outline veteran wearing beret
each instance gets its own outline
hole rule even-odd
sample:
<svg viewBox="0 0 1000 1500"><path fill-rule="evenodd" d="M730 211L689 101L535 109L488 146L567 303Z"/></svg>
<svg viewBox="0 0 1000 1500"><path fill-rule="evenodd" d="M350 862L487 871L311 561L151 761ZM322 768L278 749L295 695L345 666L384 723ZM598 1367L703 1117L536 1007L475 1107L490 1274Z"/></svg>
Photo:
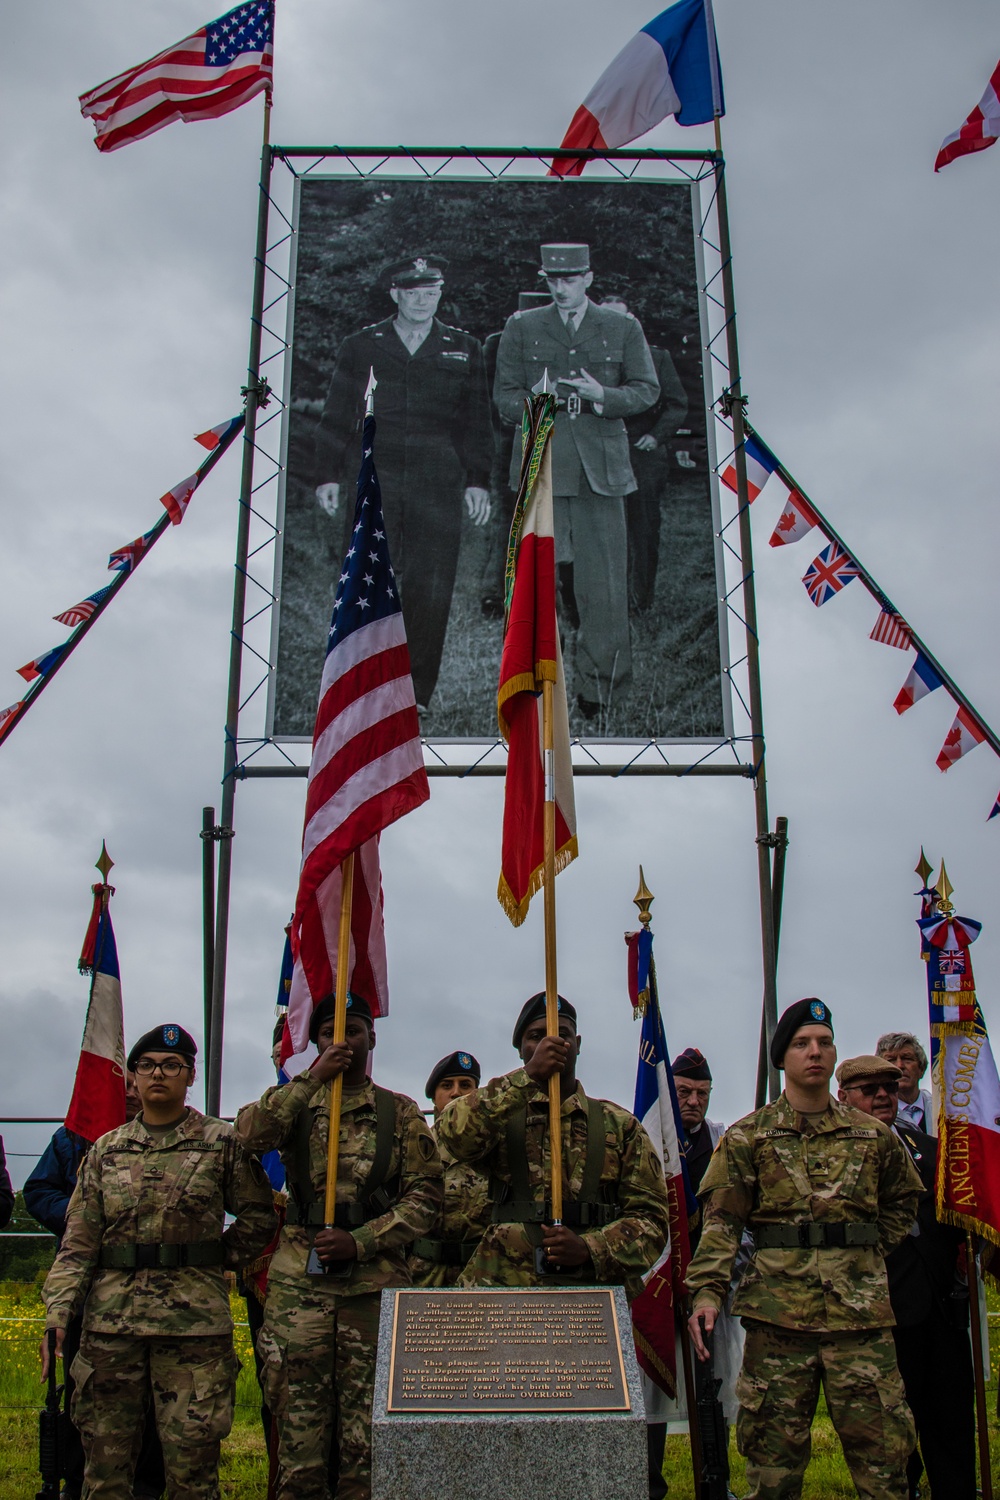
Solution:
<svg viewBox="0 0 1000 1500"><path fill-rule="evenodd" d="M515 428L510 467L510 488L517 489L520 465L520 424L525 397L547 388L557 393L558 405L552 443L552 473L557 558L563 583L570 563L578 622L574 686L579 711L589 720L606 713L631 679L631 655L628 608L625 496L637 490L624 420L653 406L660 389L652 357L640 324L632 314L594 304L587 295L594 278L588 245L579 243L542 244L540 275L553 299L549 306L515 313L508 319L498 348L494 396L502 420Z"/></svg>
<svg viewBox="0 0 1000 1500"><path fill-rule="evenodd" d="M73 1366L73 1422L80 1432L86 1457L84 1494L129 1500L147 1412L153 1410L162 1446L168 1493L190 1500L217 1500L220 1444L231 1428L237 1369L225 1268L235 1270L253 1260L268 1244L276 1225L271 1188L258 1162L240 1145L230 1124L203 1115L185 1103L195 1076L196 1042L182 1026L168 1022L147 1032L130 1051L126 1068L135 1075L142 1108L136 1118L98 1138L84 1158L67 1212L65 1233L43 1289L47 1334L42 1346L43 1376L47 1372L48 1330L55 1330L58 1351L68 1322L83 1307L83 1334ZM224 1230L225 1214L236 1216Z"/></svg>
<svg viewBox="0 0 1000 1500"><path fill-rule="evenodd" d="M791 1500L799 1495L810 1454L810 1428L821 1385L858 1494L877 1500L906 1500L905 1464L914 1444L914 1429L896 1364L885 1259L910 1232L922 1182L900 1140L880 1121L831 1098L829 1084L837 1059L830 1008L813 996L791 1005L779 1019L769 1050L773 1064L785 1073L785 1088L777 1100L734 1124L724 1133L701 1184L703 1227L699 1248L688 1269L687 1285L694 1298L690 1328L697 1355L708 1357L702 1333L713 1328L729 1290L731 1272L745 1227L752 1231L756 1248L731 1305L746 1329L744 1361L738 1384L738 1448L747 1460L747 1478L756 1500Z"/></svg>
<svg viewBox="0 0 1000 1500"><path fill-rule="evenodd" d="M471 334L442 322L437 315L449 262L442 255L423 253L406 256L385 268L379 284L396 308L394 314L345 338L339 348L316 440L314 477L318 502L331 517L339 512L346 482L349 501L343 536L348 536L353 517L354 481L360 459L359 441L370 369L378 381L374 404L378 435L376 456L391 558L398 579L417 705L428 707L438 679L458 561L464 507L474 524L485 525L490 515L489 487L494 441L482 346Z"/></svg>
<svg viewBox="0 0 1000 1500"><path fill-rule="evenodd" d="M666 1190L661 1164L642 1125L631 1113L608 1101L588 1099L575 1073L580 1046L575 1006L560 996L558 1036L546 1035L545 996L540 992L524 1003L511 1038L523 1065L472 1093L458 1096L441 1115L437 1127L440 1140L458 1160L477 1164L495 1187L490 1224L459 1280L463 1286L518 1286L601 1283L623 1285L631 1299L642 1288L642 1277L664 1248L668 1231ZM553 1225L548 1194L551 1177L547 1082L554 1073L560 1073L564 1191L562 1224ZM536 1267L536 1248L544 1250L545 1269Z"/></svg>
<svg viewBox="0 0 1000 1500"><path fill-rule="evenodd" d="M410 1269L416 1286L455 1286L492 1218L488 1178L476 1164L457 1159L439 1137L436 1125L444 1111L456 1098L468 1098L478 1087L482 1073L478 1061L470 1052L454 1051L436 1064L427 1080L424 1094L433 1104L436 1134L444 1172L444 1203L438 1223L432 1235L415 1240L411 1249Z"/></svg>
<svg viewBox="0 0 1000 1500"><path fill-rule="evenodd" d="M411 1283L405 1252L415 1238L433 1231L442 1201L442 1167L435 1142L414 1100L374 1085L366 1070L377 1039L371 1009L362 995L347 996L345 1042L334 1043L335 996L325 997L313 1010L308 1037L320 1052L312 1066L238 1111L236 1133L255 1152L281 1151L290 1202L270 1269L264 1323L257 1345L263 1361L263 1388L279 1434L275 1500L329 1500L328 1467L332 1450L338 1474L335 1500L368 1500L371 1488L371 1418L381 1290ZM334 1228L324 1226L330 1080L341 1073L343 1082ZM309 1275L307 1267L313 1247L329 1274Z"/></svg>

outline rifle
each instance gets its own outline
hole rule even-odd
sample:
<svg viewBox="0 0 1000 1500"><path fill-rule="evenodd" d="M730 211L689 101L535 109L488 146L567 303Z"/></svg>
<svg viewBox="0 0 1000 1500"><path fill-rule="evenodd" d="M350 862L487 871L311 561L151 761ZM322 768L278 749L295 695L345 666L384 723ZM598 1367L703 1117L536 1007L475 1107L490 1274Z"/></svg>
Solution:
<svg viewBox="0 0 1000 1500"><path fill-rule="evenodd" d="M63 1453L61 1412L63 1385L57 1383L56 1369L57 1365L55 1330L51 1329L46 1333L49 1359L45 1408L39 1413L39 1469L42 1480L42 1485L35 1500L59 1500Z"/></svg>
<svg viewBox="0 0 1000 1500"><path fill-rule="evenodd" d="M722 1406L718 1395L722 1382L714 1374L714 1333L705 1332L704 1339L709 1351L709 1360L703 1363L698 1360L695 1377L696 1395L695 1417L700 1435L701 1455L701 1480L698 1500L727 1500L729 1485L728 1433Z"/></svg>

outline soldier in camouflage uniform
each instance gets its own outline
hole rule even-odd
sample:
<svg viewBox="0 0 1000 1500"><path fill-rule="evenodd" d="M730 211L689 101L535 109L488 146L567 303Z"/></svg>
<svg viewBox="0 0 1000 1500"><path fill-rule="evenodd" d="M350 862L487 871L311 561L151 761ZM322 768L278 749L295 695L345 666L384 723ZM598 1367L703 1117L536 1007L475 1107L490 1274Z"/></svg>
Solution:
<svg viewBox="0 0 1000 1500"><path fill-rule="evenodd" d="M750 1227L757 1247L732 1304L746 1327L744 1362L738 1385L737 1439L755 1500L798 1500L810 1454L810 1429L821 1383L858 1495L876 1500L906 1500L905 1464L914 1443L914 1428L896 1365L885 1258L908 1234L922 1186L902 1143L881 1122L831 1099L828 1084L836 1062L831 1013L822 1001L808 998L788 1007L778 1024L771 1046L771 1060L785 1071L785 1089L778 1100L731 1126L721 1138L701 1185L705 1226L686 1279L695 1301L690 1326L698 1357L708 1358L701 1330L711 1331L729 1290L731 1272L744 1226Z"/></svg>
<svg viewBox="0 0 1000 1500"><path fill-rule="evenodd" d="M410 1268L415 1285L425 1287L455 1286L491 1220L488 1177L473 1163L458 1160L439 1139L438 1144L444 1171L444 1206L433 1236L417 1239L411 1248ZM433 1102L435 1122L453 1099L467 1097L475 1092L481 1077L480 1065L471 1053L457 1051L440 1060L432 1071L425 1088L426 1097Z"/></svg>
<svg viewBox="0 0 1000 1500"><path fill-rule="evenodd" d="M147 1409L152 1406L160 1434L169 1500L217 1500L220 1444L231 1428L237 1368L225 1268L236 1269L259 1255L275 1231L272 1191L260 1166L236 1140L231 1126L185 1106L185 1095L195 1076L196 1043L182 1027L168 1023L144 1035L129 1055L128 1068L136 1074L143 1112L134 1120L100 1137L83 1161L67 1212L65 1234L43 1289L47 1330L42 1346L43 1376L47 1371L47 1331L55 1329L58 1352L70 1318L83 1306L83 1335L73 1365L72 1418L81 1435L86 1456L84 1495L105 1500L129 1500ZM224 1213L235 1214L235 1222L223 1233Z"/></svg>
<svg viewBox="0 0 1000 1500"><path fill-rule="evenodd" d="M573 1005L559 997L559 1036L546 1037L544 994L535 995L525 1003L514 1030L513 1044L519 1051L524 1065L474 1093L459 1097L443 1112L437 1127L442 1144L459 1160L480 1163L496 1184L491 1223L460 1279L462 1286L499 1285L622 1284L631 1298L642 1288L642 1277L663 1250L669 1228L664 1173L647 1134L632 1114L607 1100L588 1100L575 1075L580 1044ZM555 1072L561 1073L563 1138L564 1200L562 1225L552 1226L547 1193L550 1177L547 1079ZM548 1275L535 1269L535 1247L543 1247Z"/></svg>
<svg viewBox="0 0 1000 1500"><path fill-rule="evenodd" d="M366 1500L370 1494L371 1418L381 1290L411 1283L404 1252L414 1239L434 1228L442 1200L442 1167L434 1139L412 1099L373 1086L365 1071L375 1040L371 1011L362 997L348 995L345 1043L333 1044L334 998L329 996L314 1009L309 1034L321 1053L311 1068L241 1109L236 1120L237 1135L251 1151L281 1150L289 1193L287 1216L270 1269L264 1324L257 1344L263 1360L264 1393L278 1428L277 1500L327 1500L331 1447L338 1467L337 1500ZM329 1079L344 1075L334 1228L323 1227L329 1119ZM306 1272L312 1247L327 1267L327 1276Z"/></svg>

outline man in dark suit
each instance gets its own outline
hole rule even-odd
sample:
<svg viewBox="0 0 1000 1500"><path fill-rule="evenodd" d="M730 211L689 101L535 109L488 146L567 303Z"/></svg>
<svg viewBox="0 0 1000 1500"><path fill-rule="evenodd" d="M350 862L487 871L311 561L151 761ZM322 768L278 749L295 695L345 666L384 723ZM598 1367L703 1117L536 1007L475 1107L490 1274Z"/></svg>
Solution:
<svg viewBox="0 0 1000 1500"><path fill-rule="evenodd" d="M355 475L360 461L360 434L370 369L379 384L373 401L378 425L377 460L391 557L399 586L417 704L428 707L438 679L460 550L463 504L474 525L485 525L490 515L489 483L494 444L482 347L476 338L437 319L448 261L431 254L405 257L386 268L380 282L395 306L396 314L346 337L340 345L316 439L315 476L318 505L332 518L338 515L344 483ZM349 516L353 517L353 488Z"/></svg>
<svg viewBox="0 0 1000 1500"><path fill-rule="evenodd" d="M918 1445L906 1467L911 1496L915 1495L922 1468L926 1469L932 1500L976 1500L973 1367L968 1332L968 1300L956 1275L957 1254L964 1237L960 1229L939 1223L935 1216L936 1139L896 1119L901 1070L884 1057L864 1056L844 1061L837 1070L840 1100L878 1119L895 1131L910 1155L925 1187L910 1234L886 1259L891 1307L897 1322L893 1332L899 1369L917 1429Z"/></svg>
<svg viewBox="0 0 1000 1500"><path fill-rule="evenodd" d="M656 372L644 334L635 316L595 305L586 294L594 279L587 244L543 244L541 275L553 300L551 306L514 313L506 323L498 348L494 397L503 423L517 428L511 454L510 485L517 488L520 466L519 428L525 397L547 389L555 391L558 404L552 443L552 475L557 562L572 565L574 595L579 618L574 667L578 709L589 720L604 715L632 677L628 611L625 496L637 490L624 419L650 408L660 392Z"/></svg>

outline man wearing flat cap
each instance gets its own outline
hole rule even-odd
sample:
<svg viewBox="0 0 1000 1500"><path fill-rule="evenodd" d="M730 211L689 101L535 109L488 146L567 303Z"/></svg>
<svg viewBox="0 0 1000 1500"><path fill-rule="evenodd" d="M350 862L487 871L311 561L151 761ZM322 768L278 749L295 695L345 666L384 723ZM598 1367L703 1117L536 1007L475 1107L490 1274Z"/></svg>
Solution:
<svg viewBox="0 0 1000 1500"><path fill-rule="evenodd" d="M966 1236L960 1228L938 1222L935 1211L936 1140L899 1117L898 1106L905 1071L881 1054L850 1058L837 1068L840 1101L881 1121L900 1138L924 1184L915 1219L902 1243L887 1257L889 1296L896 1324L893 1335L899 1369L916 1427L918 1447L910 1456L906 1468L910 1496L914 1496L925 1468L932 1500L976 1500L976 1475L973 1368L968 1330L969 1306L967 1283L957 1270L958 1254Z"/></svg>
<svg viewBox="0 0 1000 1500"><path fill-rule="evenodd" d="M440 1140L458 1160L476 1163L496 1185L490 1224L460 1279L461 1286L504 1286L621 1284L632 1298L642 1289L642 1277L661 1253L669 1230L663 1169L641 1124L631 1113L608 1101L588 1099L575 1073L580 1046L574 1006L559 996L559 1035L546 1036L545 994L535 994L523 1006L511 1038L523 1065L472 1093L457 1097L441 1115L437 1127ZM560 1073L564 1199L561 1226L551 1224L548 1078ZM544 1252L544 1269L536 1266L536 1250Z"/></svg>
<svg viewBox="0 0 1000 1500"><path fill-rule="evenodd" d="M525 397L547 388L556 393L558 404L552 442L552 474L557 561L563 583L570 565L579 626L576 635L574 682L578 709L587 720L605 715L630 682L631 664L628 606L625 496L637 490L624 420L651 407L660 393L656 370L641 326L632 314L594 304L587 295L594 278L588 245L578 243L542 244L540 275L552 298L550 306L514 313L507 321L498 349L494 396L502 420L515 429L510 468L510 488L517 489L520 467L520 425Z"/></svg>
<svg viewBox="0 0 1000 1500"><path fill-rule="evenodd" d="M780 1018L770 1046L771 1061L786 1074L780 1097L725 1131L702 1182L703 1230L686 1279L693 1297L692 1338L698 1358L707 1358L702 1332L712 1331L730 1287L731 1272L745 1227L751 1230L756 1247L731 1305L746 1329L744 1361L738 1384L737 1438L755 1500L796 1500L810 1456L810 1429L821 1385L858 1495L876 1500L906 1500L905 1465L914 1443L914 1429L896 1364L885 1258L908 1234L921 1190L920 1180L901 1141L879 1121L831 1098L829 1084L836 1062L832 1014L823 1001L814 997L795 1002Z"/></svg>
<svg viewBox="0 0 1000 1500"><path fill-rule="evenodd" d="M371 1418L381 1290L411 1283L405 1252L414 1239L433 1230L442 1201L441 1164L436 1145L414 1100L373 1085L366 1068L376 1040L371 1008L361 995L347 996L345 1042L334 1043L335 1000L332 994L318 1003L311 1016L309 1037L320 1053L312 1066L238 1111L237 1136L253 1151L281 1150L290 1202L270 1269L264 1323L258 1342L263 1364L263 1389L279 1435L275 1500L329 1500L328 1463L337 1469L336 1500L368 1500L371 1488ZM341 1073L343 1081L334 1228L324 1226L330 1080ZM325 1275L307 1271L312 1249L326 1268Z"/></svg>
<svg viewBox="0 0 1000 1500"><path fill-rule="evenodd" d="M373 402L378 431L376 454L390 554L399 585L417 705L428 706L439 674L460 548L463 504L474 525L485 525L490 515L489 485L494 442L482 347L471 334L445 324L436 316L449 262L440 255L424 253L404 257L385 268L379 283L395 305L394 314L345 338L339 349L316 439L315 472L317 500L330 517L340 512L346 483L348 499L344 539L353 523L354 483L360 461L359 441L370 369L379 383Z"/></svg>
<svg viewBox="0 0 1000 1500"><path fill-rule="evenodd" d="M457 1160L438 1136L438 1144L444 1172L444 1203L438 1223L432 1235L416 1240L411 1248L411 1270L416 1286L455 1286L491 1220L488 1178L474 1163ZM425 1089L426 1097L433 1103L436 1137L438 1120L453 1099L470 1097L479 1085L481 1074L479 1062L470 1052L456 1051L440 1060L430 1074Z"/></svg>
<svg viewBox="0 0 1000 1500"><path fill-rule="evenodd" d="M130 1051L126 1068L135 1075L142 1110L134 1119L98 1138L83 1160L67 1212L65 1232L42 1292L46 1307L46 1337L42 1345L43 1377L47 1372L49 1330L55 1330L57 1353L61 1350L68 1321L83 1306L83 1334L72 1368L74 1388L72 1415L86 1452L84 1494L130 1500L147 1410L155 1412L169 1494L197 1500L217 1500L220 1444L231 1429L237 1369L225 1269L238 1270L266 1247L276 1227L271 1188L261 1168L239 1143L231 1126L186 1106L186 1094L195 1078L196 1042L182 1026L169 1022L147 1032ZM236 1220L224 1230L226 1213Z"/></svg>

